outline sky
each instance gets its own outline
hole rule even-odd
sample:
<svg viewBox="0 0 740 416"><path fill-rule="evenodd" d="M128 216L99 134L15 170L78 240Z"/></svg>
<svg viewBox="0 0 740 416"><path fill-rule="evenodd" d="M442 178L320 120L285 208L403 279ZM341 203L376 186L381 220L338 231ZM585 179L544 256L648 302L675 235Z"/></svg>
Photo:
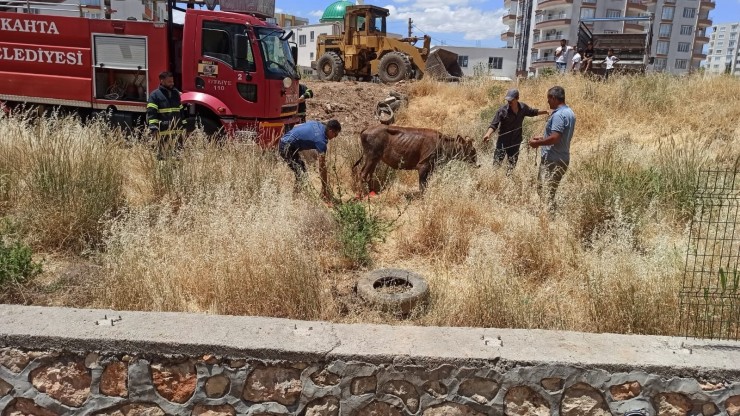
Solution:
<svg viewBox="0 0 740 416"><path fill-rule="evenodd" d="M365 4L371 4L387 8L391 11L388 23L388 31L406 35L408 28L408 19L413 18L413 34L418 37L428 33L432 38L432 43L459 46L502 47L506 45L500 39L501 33L508 28L501 21L504 13L503 0L365 0ZM276 8L281 12L309 18L311 23L317 23L323 11L333 1L276 0ZM740 0L716 0L716 8L709 14L715 23L740 22Z"/></svg>

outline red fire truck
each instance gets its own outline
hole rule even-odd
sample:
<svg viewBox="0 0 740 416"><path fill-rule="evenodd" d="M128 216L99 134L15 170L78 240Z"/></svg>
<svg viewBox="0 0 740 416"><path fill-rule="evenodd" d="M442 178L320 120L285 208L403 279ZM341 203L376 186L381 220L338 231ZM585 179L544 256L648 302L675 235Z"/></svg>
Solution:
<svg viewBox="0 0 740 416"><path fill-rule="evenodd" d="M233 136L256 137L264 145L273 144L283 131L297 123L298 89L299 75L289 40L292 34L269 22L264 7L253 10L238 7L261 2L252 0L223 0L221 10L196 9L192 0L186 9L179 8L174 0L168 0L166 22L101 19L46 14L30 10L28 1L0 1L0 100L8 107L18 103L58 106L86 115L106 111L115 124L130 126L144 125L147 95L159 85L158 76L163 70L175 73L176 86L182 91L181 101L187 105L191 125L200 124L208 134L222 129ZM184 24L173 23L175 10L184 13ZM224 12L227 2L232 9Z"/></svg>

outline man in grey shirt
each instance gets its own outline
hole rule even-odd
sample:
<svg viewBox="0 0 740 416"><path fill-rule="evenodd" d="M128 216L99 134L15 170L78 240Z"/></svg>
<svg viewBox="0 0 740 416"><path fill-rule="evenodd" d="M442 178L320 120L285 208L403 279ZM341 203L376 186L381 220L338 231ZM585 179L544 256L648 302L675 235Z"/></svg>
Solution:
<svg viewBox="0 0 740 416"><path fill-rule="evenodd" d="M534 137L529 140L529 145L534 148L541 147L541 160L539 174L538 190L541 196L543 192L547 192L546 196L549 209L552 214L556 210L555 193L569 165L570 159L570 147L576 121L575 115L572 109L565 104L565 90L558 85L548 89L547 98L549 106L553 111L547 123L543 137Z"/></svg>

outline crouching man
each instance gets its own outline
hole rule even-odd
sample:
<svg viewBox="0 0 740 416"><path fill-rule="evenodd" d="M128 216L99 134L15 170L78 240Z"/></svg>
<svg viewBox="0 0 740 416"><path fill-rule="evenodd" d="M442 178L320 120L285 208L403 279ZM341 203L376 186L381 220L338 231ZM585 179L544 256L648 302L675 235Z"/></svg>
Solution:
<svg viewBox="0 0 740 416"><path fill-rule="evenodd" d="M319 154L319 170L322 188L321 193L322 197L326 200L330 200L330 194L328 186L328 176L325 157L328 147L328 141L338 136L341 131L341 124L336 120L332 119L324 123L317 121L310 121L298 125L287 133L280 139L279 146L279 153L294 173L296 177L297 184L305 178L306 172L306 167L304 161L302 160L299 152L303 150L316 150Z"/></svg>

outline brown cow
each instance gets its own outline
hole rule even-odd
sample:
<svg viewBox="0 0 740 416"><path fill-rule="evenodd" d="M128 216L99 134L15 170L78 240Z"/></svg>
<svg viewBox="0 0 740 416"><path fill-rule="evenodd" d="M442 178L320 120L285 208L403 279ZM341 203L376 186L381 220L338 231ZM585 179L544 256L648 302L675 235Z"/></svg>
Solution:
<svg viewBox="0 0 740 416"><path fill-rule="evenodd" d="M366 184L369 189L372 176L378 164L381 160L391 168L409 170L416 169L419 173L419 185L421 192L425 189L429 176L437 164L446 160L458 159L475 164L477 160L476 151L471 140L460 136L453 138L431 129L383 125L383 124L367 128L361 132L361 141L363 149L363 156L353 165L353 170L364 160L360 175L361 180Z"/></svg>

